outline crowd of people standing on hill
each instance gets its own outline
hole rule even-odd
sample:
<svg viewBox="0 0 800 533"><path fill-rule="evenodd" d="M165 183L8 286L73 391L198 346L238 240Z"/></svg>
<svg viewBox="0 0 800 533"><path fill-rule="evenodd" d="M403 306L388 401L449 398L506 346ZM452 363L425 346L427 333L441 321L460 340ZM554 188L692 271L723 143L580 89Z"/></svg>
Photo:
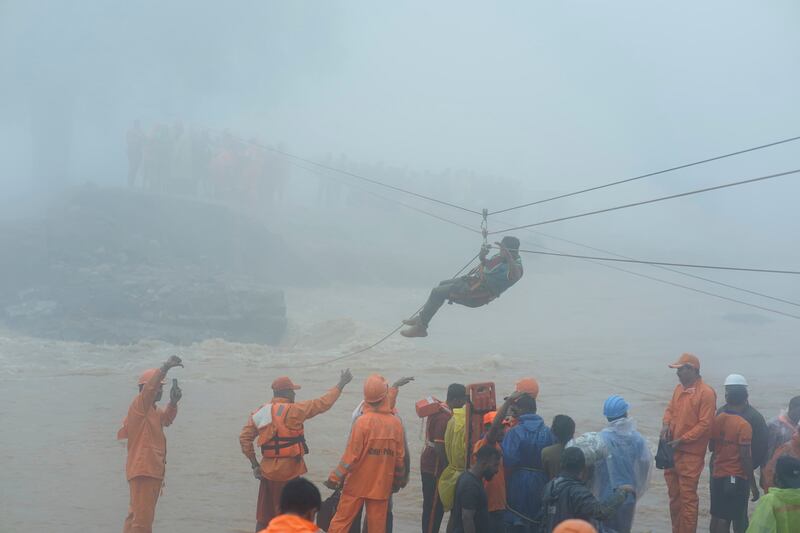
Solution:
<svg viewBox="0 0 800 533"><path fill-rule="evenodd" d="M134 121L126 136L128 167L127 183L129 187L138 187L156 192L202 197L253 210L274 204L281 200L288 177L288 170L284 159L255 140L244 141L226 130L214 136L208 129L187 127L179 120L173 124L157 123L146 132L138 121Z"/></svg>
<svg viewBox="0 0 800 533"><path fill-rule="evenodd" d="M531 377L521 379L496 411L482 414L482 434L471 444L470 388L456 382L448 387L445 403L427 397L425 443L420 462L422 490L421 532L438 533L447 514L446 533L626 533L632 531L637 504L648 488L655 460L644 437L636 429L631 406L621 395L609 395L601 409L607 425L600 431L576 435L575 421L565 414L555 416L550 427L538 413L539 383ZM679 382L665 410L654 467L664 469L673 533L695 533L698 520L698 484L710 450L711 532L793 533L800 530L800 395L791 399L787 410L768 422L749 404L748 383L742 375L732 374L724 382L725 403L718 408L715 390L701 379L699 358L687 352L669 367L676 369ZM410 456L404 428L395 404L400 389L414 378L402 378L391 384L378 374L364 380L363 400L354 408L347 448L323 484L335 492L323 502L317 486L302 477L307 471L303 456L309 452L304 422L331 409L353 376L346 369L336 385L319 398L296 402L297 385L287 376L272 381L273 398L250 414L238 440L259 484L256 511L256 530L271 533L393 531L392 496L410 483ZM150 532L164 476L166 445L163 429L175 420L182 393L174 379L167 408L157 409L167 371L183 363L174 355L159 368L147 370L139 379L139 391L117 436L128 441L127 477L130 487L130 507L124 532ZM748 497L759 502L752 516L748 517Z"/></svg>

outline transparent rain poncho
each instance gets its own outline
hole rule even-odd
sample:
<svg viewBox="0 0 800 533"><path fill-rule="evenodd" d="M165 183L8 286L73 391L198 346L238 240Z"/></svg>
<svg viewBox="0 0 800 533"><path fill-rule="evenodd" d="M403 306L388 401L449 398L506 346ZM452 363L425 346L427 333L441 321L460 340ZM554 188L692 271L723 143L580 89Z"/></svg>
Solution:
<svg viewBox="0 0 800 533"><path fill-rule="evenodd" d="M622 485L632 485L635 490L637 500L641 498L648 488L653 466L653 456L647 442L636 430L635 420L626 417L610 422L608 426L596 435L602 442L601 446L605 451L605 455L595 463L595 469L592 489L594 494L601 500L610 496L616 488Z"/></svg>

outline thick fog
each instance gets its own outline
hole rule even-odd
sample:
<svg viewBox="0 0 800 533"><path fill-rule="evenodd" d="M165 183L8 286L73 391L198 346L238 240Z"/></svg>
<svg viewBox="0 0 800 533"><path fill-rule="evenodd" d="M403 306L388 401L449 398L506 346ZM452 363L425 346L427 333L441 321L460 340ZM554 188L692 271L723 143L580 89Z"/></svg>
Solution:
<svg viewBox="0 0 800 533"><path fill-rule="evenodd" d="M487 308L443 307L425 340L394 337L370 352L310 372L286 369L295 363L321 362L373 344L421 305L433 285L452 275L480 250L481 209L491 212L800 135L800 6L795 2L394 2L0 1L0 406L0 455L12 474L0 481L0 531L33 531L55 523L72 532L117 530L125 515L124 446L112 439L135 391L131 384L140 371L180 352L186 362L183 412L167 435L176 457L166 470L175 491L159 504L156 524L169 531L250 531L256 487L234 440L248 413L263 402L275 373L307 374L306 400L334 384L340 366L352 365L356 378L342 408L308 432L320 451L308 461L313 481L323 481L343 447L350 409L368 372L422 375L400 401L414 425L412 401L457 381L495 381L504 393L521 374L542 376L544 418L567 411L585 432L601 424L599 403L612 392L630 393L651 444L675 380L666 364L683 351L694 351L710 363L704 373L718 392L727 373L750 373L753 398L769 418L797 391L789 376L800 312L800 283L796 275L612 264L523 253L525 277ZM681 263L799 271L800 173L513 232L525 249ZM489 243L501 239L504 229L800 168L798 141L488 217ZM42 479L25 446L44 437L34 409L61 402L64 394L76 401L58 411L56 430L36 451L49 457L55 444L70 460L45 459L51 493L70 491L51 514L26 508ZM644 506L641 530L666 531L664 480L659 477ZM412 490L398 495L398 532L417 524L419 487L414 473ZM129 186L130 130L138 120L145 149L143 166ZM147 156L148 141L170 138L170 179ZM245 162L236 178L225 168L227 154L261 163L253 186ZM191 495L210 479L222 480L224 495ZM195 453L209 466L197 467L183 456ZM208 424L221 429L205 441Z"/></svg>

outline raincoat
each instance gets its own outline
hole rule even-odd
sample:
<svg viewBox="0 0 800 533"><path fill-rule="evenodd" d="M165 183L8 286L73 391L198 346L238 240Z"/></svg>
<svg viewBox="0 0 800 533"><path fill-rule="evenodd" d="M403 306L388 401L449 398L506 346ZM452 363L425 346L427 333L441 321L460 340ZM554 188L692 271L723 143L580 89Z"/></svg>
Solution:
<svg viewBox="0 0 800 533"><path fill-rule="evenodd" d="M518 419L518 424L507 432L502 443L504 465L510 472L507 484L507 504L509 509L506 513L505 520L508 524L530 526L531 522L537 519L541 505L542 492L548 480L541 463L541 450L555 443L555 438L540 416L533 414L523 414Z"/></svg>
<svg viewBox="0 0 800 533"><path fill-rule="evenodd" d="M621 533L630 532L637 502L645 493L648 487L652 471L653 457L646 441L636 429L635 420L627 417L612 421L599 434L608 451L608 457L595 463L595 473L592 491L599 500L606 500L614 494L614 489L622 485L632 485L635 490L635 497L629 494L621 507L613 517L604 521L604 525Z"/></svg>
<svg viewBox="0 0 800 533"><path fill-rule="evenodd" d="M454 502L456 485L459 477L465 470L466 466L466 419L465 408L455 408L453 412L445 433L445 448L448 464L440 476L438 483L438 491L443 507L446 512L451 510Z"/></svg>
<svg viewBox="0 0 800 533"><path fill-rule="evenodd" d="M750 524L746 533L792 533L800 531L800 489L789 489L771 488L767 494L761 497L754 512L750 518Z"/></svg>

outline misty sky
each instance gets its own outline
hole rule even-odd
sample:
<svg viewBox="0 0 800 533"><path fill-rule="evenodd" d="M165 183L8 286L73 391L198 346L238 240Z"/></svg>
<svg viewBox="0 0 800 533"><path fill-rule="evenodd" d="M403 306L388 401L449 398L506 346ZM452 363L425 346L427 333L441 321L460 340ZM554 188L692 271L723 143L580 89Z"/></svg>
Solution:
<svg viewBox="0 0 800 533"><path fill-rule="evenodd" d="M342 2L193 2L18 2L0 1L0 73L7 82L0 90L1 191L18 194L31 172L31 128L55 116L70 116L70 164L65 173L70 181L121 184L124 178L124 130L134 118L148 124L178 120L219 128L227 127L270 143L285 142L289 150L304 155L345 153L355 160L403 165L422 170L466 169L521 181L533 199L799 134L800 6L792 1L750 2ZM800 223L795 207L800 180L796 177L542 229L648 257L787 267L800 259L791 243ZM800 167L797 145L788 146L514 214L511 221L524 222ZM450 212L448 216L477 225L476 221ZM479 197L469 207L485 207Z"/></svg>

